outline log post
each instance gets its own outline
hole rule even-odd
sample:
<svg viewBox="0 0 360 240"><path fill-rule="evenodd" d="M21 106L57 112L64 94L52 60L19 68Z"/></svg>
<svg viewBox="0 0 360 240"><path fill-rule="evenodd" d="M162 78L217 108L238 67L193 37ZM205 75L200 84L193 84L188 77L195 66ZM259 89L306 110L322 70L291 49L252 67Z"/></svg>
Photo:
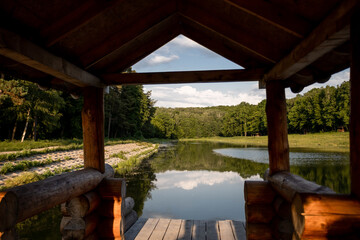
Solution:
<svg viewBox="0 0 360 240"><path fill-rule="evenodd" d="M85 87L83 92L84 98L84 102L82 112L83 141L84 155L84 168L93 168L98 170L103 173L105 171L104 148L104 92L103 88Z"/></svg>
<svg viewBox="0 0 360 240"><path fill-rule="evenodd" d="M270 182L264 181L245 181L244 186L244 194L245 202L248 204L270 204L274 201L276 194L276 193L271 186Z"/></svg>
<svg viewBox="0 0 360 240"><path fill-rule="evenodd" d="M98 191L101 197L102 202L99 208L98 212L101 216L97 230L100 238L124 239L125 215L124 216L126 189L126 184L125 179L115 178L106 178L98 185Z"/></svg>
<svg viewBox="0 0 360 240"><path fill-rule="evenodd" d="M359 93L360 89L360 15L359 4L352 16L350 30L351 52L350 77L351 108L350 121L350 160L351 182L351 192L360 200L360 134L360 115L359 111L360 107L360 97Z"/></svg>
<svg viewBox="0 0 360 240"><path fill-rule="evenodd" d="M251 240L264 239L273 239L272 232L272 222L275 216L275 210L274 212L273 202L276 196L275 192L272 188L269 182L265 181L245 181L244 186L245 210L247 235L247 239Z"/></svg>
<svg viewBox="0 0 360 240"><path fill-rule="evenodd" d="M271 226L267 224L255 223L250 223L246 222L246 230L247 238L245 239L252 240L272 240L274 239Z"/></svg>
<svg viewBox="0 0 360 240"><path fill-rule="evenodd" d="M285 90L282 82L278 81L268 81L266 84L266 96L267 100L266 105L266 111L268 127L268 145L269 157L270 175L280 171L290 171L289 156L288 131L287 130L287 118L286 105Z"/></svg>

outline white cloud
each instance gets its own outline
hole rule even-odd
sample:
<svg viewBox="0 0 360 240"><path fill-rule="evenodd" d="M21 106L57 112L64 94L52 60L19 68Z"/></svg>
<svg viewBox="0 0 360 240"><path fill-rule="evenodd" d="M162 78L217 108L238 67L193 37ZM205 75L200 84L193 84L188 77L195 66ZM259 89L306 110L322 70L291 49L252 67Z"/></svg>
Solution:
<svg viewBox="0 0 360 240"><path fill-rule="evenodd" d="M195 188L201 185L205 185L212 186L216 184L225 183L223 182L232 183L240 183L248 179L243 179L238 173L234 172L226 172L204 171L165 171L167 172L157 174L157 180L156 187L160 190L164 189L179 188L186 190L190 190ZM253 180L257 179L261 179L259 175L249 178Z"/></svg>
<svg viewBox="0 0 360 240"><path fill-rule="evenodd" d="M234 91L233 90L224 92L224 91L209 89L199 90L192 86L187 85L179 87L159 87L155 86L150 89L147 86L146 90L152 90L152 97L157 101L156 106L161 107L202 107L224 105L236 105L244 101L252 104L256 104L264 99L264 90L260 90L256 89L248 92Z"/></svg>
<svg viewBox="0 0 360 240"><path fill-rule="evenodd" d="M168 63L177 59L179 59L179 57L178 56L173 54L169 56L166 56L157 54L153 54L149 56L149 57L146 61L148 64L149 65L151 66L159 64Z"/></svg>

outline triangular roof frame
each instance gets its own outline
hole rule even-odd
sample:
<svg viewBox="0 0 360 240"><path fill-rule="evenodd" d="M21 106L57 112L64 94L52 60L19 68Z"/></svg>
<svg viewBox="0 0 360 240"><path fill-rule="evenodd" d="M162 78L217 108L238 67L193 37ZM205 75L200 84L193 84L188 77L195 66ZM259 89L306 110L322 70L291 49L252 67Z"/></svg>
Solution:
<svg viewBox="0 0 360 240"><path fill-rule="evenodd" d="M29 0L18 6L14 1L0 1L0 11L3 25L0 30L0 55L1 73L17 75L46 86L74 91L86 86L102 87L109 84L138 83L159 83L180 82L179 73L150 75L123 76L122 71L148 55L180 34L184 35L220 55L244 67L244 70L231 71L223 70L215 75L211 73L186 73L186 82L233 81L257 80L263 88L267 80L284 80L284 84L297 92L307 85L328 80L332 74L349 67L349 27L351 15L358 1L354 0L323 0L314 2L310 6L306 0L300 0L295 3L283 0L264 1L260 0L161 0L147 1L143 0L83 1L55 1L51 4L41 1Z"/></svg>

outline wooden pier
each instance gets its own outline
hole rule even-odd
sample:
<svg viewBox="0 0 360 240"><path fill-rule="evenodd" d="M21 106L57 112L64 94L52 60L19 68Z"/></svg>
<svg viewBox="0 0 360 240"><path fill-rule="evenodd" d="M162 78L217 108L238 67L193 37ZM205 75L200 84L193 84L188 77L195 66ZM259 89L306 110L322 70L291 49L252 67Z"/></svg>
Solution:
<svg viewBox="0 0 360 240"><path fill-rule="evenodd" d="M65 207L62 228L63 239L112 239L123 240L126 227L125 200L126 180L114 178L114 170L104 162L104 95L110 85L135 84L151 84L259 81L259 88L266 88L266 109L268 136L269 168L266 181L248 182L244 186L245 202L246 232L248 240L301 239L360 239L360 17L360 0L307 1L303 0L291 1L279 0L273 1L255 0L251 1L221 0L115 0L109 1L87 0L57 0L50 4L45 0L29 0L25 1L0 1L0 72L0 79L22 79L34 82L42 89L55 89L67 92L74 98L83 97L82 122L83 130L84 170L67 173L0 192L0 240L17 239L16 224L62 203ZM287 115L285 89L289 88L295 93L314 83L325 83L332 75L350 67L350 162L351 190L349 195L337 194L329 189L290 173ZM234 70L146 73L122 73L127 69L178 35L184 35L242 67ZM126 239L245 239L245 228L243 222L229 221L208 221L157 219L140 219L126 233Z"/></svg>
<svg viewBox="0 0 360 240"><path fill-rule="evenodd" d="M169 219L149 218L150 219L140 218L125 234L125 240L157 240L161 239L166 240L206 240L246 240L246 235L244 223L240 221L226 220L215 221L195 220Z"/></svg>

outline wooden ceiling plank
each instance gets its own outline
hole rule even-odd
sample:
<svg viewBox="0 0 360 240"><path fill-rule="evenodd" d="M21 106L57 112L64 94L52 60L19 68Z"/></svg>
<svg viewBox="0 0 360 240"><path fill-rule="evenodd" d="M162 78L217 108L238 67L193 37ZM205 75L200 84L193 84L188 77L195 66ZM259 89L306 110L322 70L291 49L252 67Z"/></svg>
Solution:
<svg viewBox="0 0 360 240"><path fill-rule="evenodd" d="M81 69L62 58L61 58L50 53L40 47L21 37L16 34L0 28L0 55L8 58L54 77L73 84L80 87L90 86L99 87L104 87L99 78Z"/></svg>
<svg viewBox="0 0 360 240"><path fill-rule="evenodd" d="M103 72L118 72L132 66L134 64L138 61L145 57L166 43L180 34L180 23L178 14L173 14L140 34L107 55L88 66L86 69L90 69L95 71L99 70Z"/></svg>
<svg viewBox="0 0 360 240"><path fill-rule="evenodd" d="M180 12L184 17L189 19L198 24L202 25L207 28L220 34L225 38L229 39L236 42L241 45L249 51L250 51L265 59L274 63L278 60L282 58L283 54L280 48L276 46L270 46L269 42L264 39L258 37L253 35L246 32L242 32L242 29L235 25L224 21L220 16L214 16L204 11L200 8L194 5L185 9Z"/></svg>
<svg viewBox="0 0 360 240"><path fill-rule="evenodd" d="M153 24L165 19L167 17L174 13L176 9L175 1L167 1L165 4L151 11L147 15L143 16L130 24L125 28L121 29L121 31L115 32L112 36L108 37L105 41L98 45L93 47L80 57L80 60L83 66L89 66L93 63L107 55L132 39L138 36L142 32L152 27Z"/></svg>
<svg viewBox="0 0 360 240"><path fill-rule="evenodd" d="M266 81L277 80L284 80L311 64L324 55L349 40L350 36L349 28L350 16L352 11L358 2L357 0L345 0L340 2L340 5L330 14L299 44L285 57L274 66L264 77L260 83L260 87L263 87Z"/></svg>
<svg viewBox="0 0 360 240"><path fill-rule="evenodd" d="M201 27L213 32L222 37L222 38L232 42L249 52L250 52L255 55L267 62L276 63L276 60L267 56L266 56L258 51L255 50L249 47L246 43L242 43L227 35L225 35L220 31L217 29L216 30L211 27L210 27L205 23L200 22L188 16L182 14L182 17L196 24L201 26Z"/></svg>
<svg viewBox="0 0 360 240"><path fill-rule="evenodd" d="M235 7L277 27L299 38L304 38L304 37L312 27L310 22L306 21L305 19L295 15L294 13L289 12L285 9L281 8L275 6L269 2L262 0L224 0L228 3Z"/></svg>
<svg viewBox="0 0 360 240"><path fill-rule="evenodd" d="M120 73L106 74L101 76L104 81L107 85L130 84L155 84L190 83L197 83L220 82L232 82L255 81L259 81L262 77L265 69L239 69L237 70L223 70L201 71L168 72L161 72L139 73Z"/></svg>
<svg viewBox="0 0 360 240"><path fill-rule="evenodd" d="M117 4L125 0L100 1L96 0L90 0L79 6L79 7L68 12L69 13L60 19L59 19L54 23L52 23L47 27L41 31L41 35L46 38L46 46L49 47L55 44L66 37L71 33L75 31L85 24L104 12L105 11L116 4Z"/></svg>
<svg viewBox="0 0 360 240"><path fill-rule="evenodd" d="M236 42L232 40L225 38L216 32L202 26L182 16L181 22L182 30L182 34L187 37L193 40L207 48L212 51L237 64L245 68L260 68L272 66L274 62L270 62L264 59L253 53L248 51Z"/></svg>

